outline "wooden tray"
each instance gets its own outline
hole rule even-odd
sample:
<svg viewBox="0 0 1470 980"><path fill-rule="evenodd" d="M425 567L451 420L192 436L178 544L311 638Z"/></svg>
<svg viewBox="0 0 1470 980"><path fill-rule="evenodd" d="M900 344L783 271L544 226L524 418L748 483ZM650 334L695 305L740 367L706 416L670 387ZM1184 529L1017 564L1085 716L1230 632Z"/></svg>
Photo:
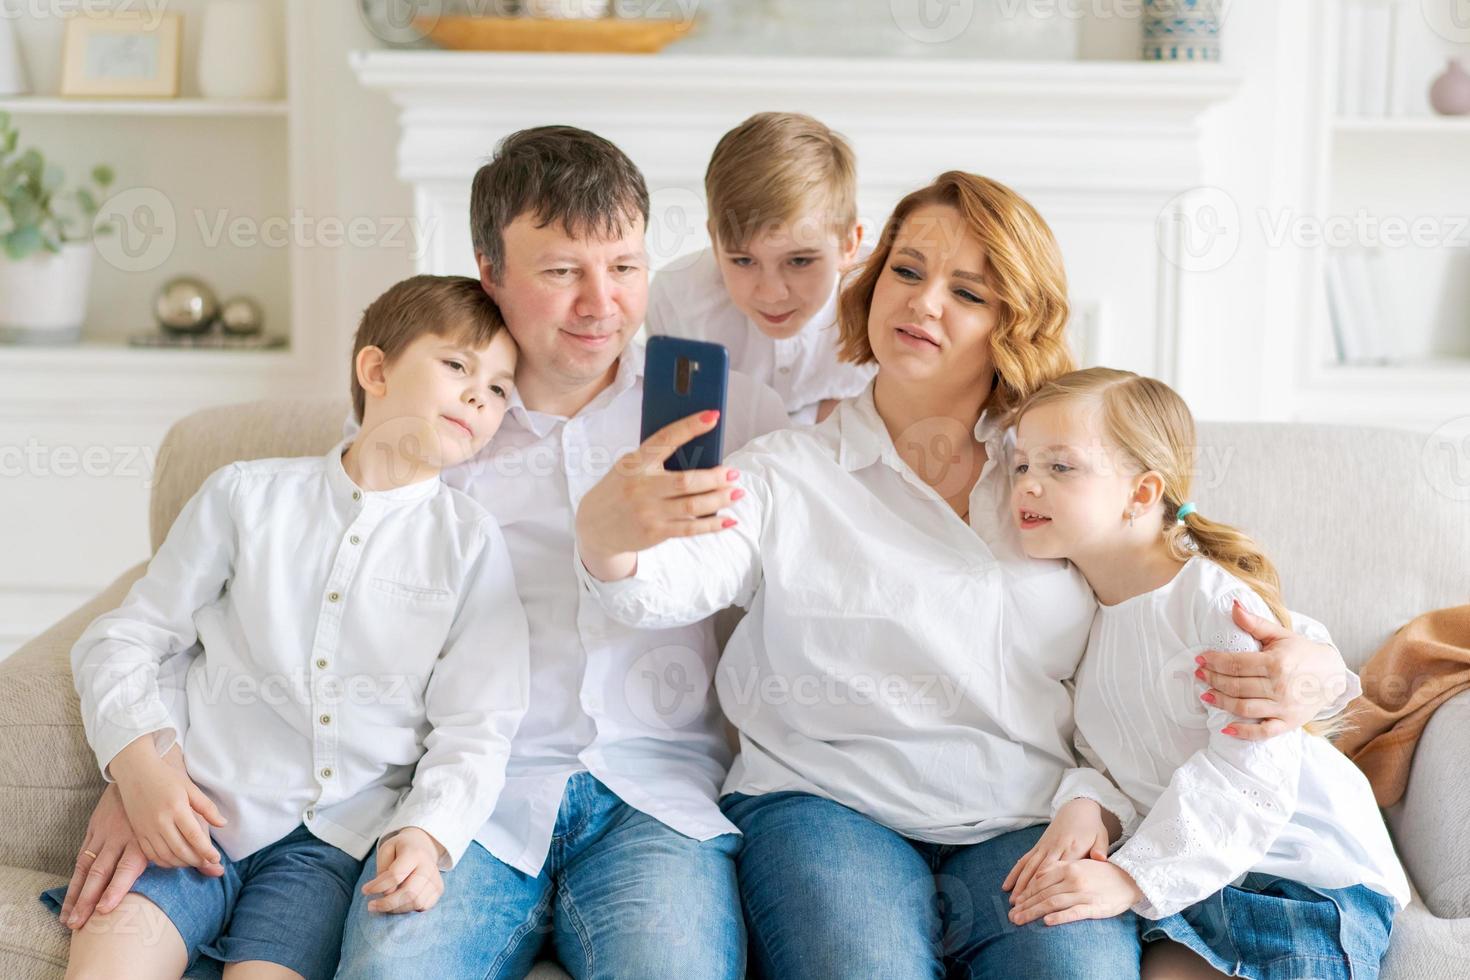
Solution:
<svg viewBox="0 0 1470 980"><path fill-rule="evenodd" d="M519 18L484 16L415 17L414 26L441 48L472 51L655 53L672 42L687 37L694 28L693 20L682 21L626 18L568 19Z"/></svg>

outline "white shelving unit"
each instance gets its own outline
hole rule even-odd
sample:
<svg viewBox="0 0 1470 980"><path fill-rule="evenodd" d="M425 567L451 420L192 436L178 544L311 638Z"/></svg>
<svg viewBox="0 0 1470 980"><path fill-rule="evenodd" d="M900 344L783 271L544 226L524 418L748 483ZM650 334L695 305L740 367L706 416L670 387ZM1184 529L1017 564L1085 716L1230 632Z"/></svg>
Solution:
<svg viewBox="0 0 1470 980"><path fill-rule="evenodd" d="M1337 115L1338 74L1356 67L1342 64L1337 54L1342 6L1326 2L1315 92L1316 124L1310 143L1309 173L1316 174L1307 208L1313 217L1342 222L1365 218L1368 231L1355 245L1380 245L1392 279L1392 307L1399 319L1377 326L1391 333L1403 356L1384 364L1338 363L1324 283L1329 246L1316 247L1303 265L1304 323L1298 332L1294 415L1307 420L1360 422L1432 429L1470 413L1470 211L1465 198L1466 175L1470 173L1470 118L1431 115L1425 94L1417 113L1364 118ZM1431 221L1438 239L1432 246L1390 245L1377 240L1390 221L1400 228L1422 219ZM1430 31L1422 19L1404 18L1404 30ZM1457 215L1465 217L1467 227L1456 231ZM1419 44L1439 43L1428 37Z"/></svg>
<svg viewBox="0 0 1470 980"><path fill-rule="evenodd" d="M58 115L212 117L251 117L288 116L289 100L228 100L197 98L159 99L94 99L40 96L0 98L0 111L10 112L15 116Z"/></svg>

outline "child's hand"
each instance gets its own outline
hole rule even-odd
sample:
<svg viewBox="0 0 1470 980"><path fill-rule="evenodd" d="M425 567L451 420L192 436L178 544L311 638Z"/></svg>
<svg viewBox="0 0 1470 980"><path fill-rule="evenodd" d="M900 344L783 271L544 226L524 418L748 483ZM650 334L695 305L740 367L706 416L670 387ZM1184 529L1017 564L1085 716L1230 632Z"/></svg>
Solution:
<svg viewBox="0 0 1470 980"><path fill-rule="evenodd" d="M368 910L376 912L399 913L411 911L426 911L434 906L442 895L444 888L438 865L439 857L446 852L431 835L417 827L408 827L381 841L377 851L378 875L363 886L363 894L380 896L368 902Z"/></svg>
<svg viewBox="0 0 1470 980"><path fill-rule="evenodd" d="M1014 906L1029 898L1037 875L1057 863L1076 860L1090 856L1097 860L1105 860L1110 841L1108 831L1103 820L1101 806L1094 800L1079 797L1064 804L1040 839L1016 864L1007 876L1002 886L1005 891L1015 889L1010 902Z"/></svg>
<svg viewBox="0 0 1470 980"><path fill-rule="evenodd" d="M188 777L182 765L159 758L149 736L134 741L115 757L109 767L117 782L124 807L144 855L149 861L162 867L193 867L201 869L220 863L220 854L210 841L207 825L222 827L227 823L213 802Z"/></svg>
<svg viewBox="0 0 1470 980"><path fill-rule="evenodd" d="M1036 877L1033 897L1010 912L1009 919L1019 927L1041 916L1046 925L1053 926L1084 919L1106 918L1118 915L1130 908L1143 898L1143 894L1129 874L1118 866L1105 860L1086 859L1057 865Z"/></svg>

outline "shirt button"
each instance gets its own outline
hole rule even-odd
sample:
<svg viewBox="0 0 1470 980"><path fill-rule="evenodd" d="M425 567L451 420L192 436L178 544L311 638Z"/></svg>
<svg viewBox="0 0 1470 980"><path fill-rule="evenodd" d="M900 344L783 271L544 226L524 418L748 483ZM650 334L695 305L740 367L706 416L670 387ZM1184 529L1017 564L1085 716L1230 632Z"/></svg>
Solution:
<svg viewBox="0 0 1470 980"><path fill-rule="evenodd" d="M351 544L356 545L360 543L360 538L356 535L352 535L349 540Z"/></svg>
<svg viewBox="0 0 1470 980"><path fill-rule="evenodd" d="M326 714L321 715L319 720L321 725L329 725L331 720L331 715Z"/></svg>
<svg viewBox="0 0 1470 980"><path fill-rule="evenodd" d="M317 668L322 669L326 669L328 665L328 661L322 658L318 658L316 662Z"/></svg>
<svg viewBox="0 0 1470 980"><path fill-rule="evenodd" d="M779 368L779 373L784 374L788 374L791 372L791 368L788 366L784 366Z"/></svg>
<svg viewBox="0 0 1470 980"><path fill-rule="evenodd" d="M334 591L329 593L327 597L329 602L335 602L339 601L340 597L339 593Z"/></svg>
<svg viewBox="0 0 1470 980"><path fill-rule="evenodd" d="M355 490L352 494L352 499L355 501L360 500L361 496L360 491Z"/></svg>
<svg viewBox="0 0 1470 980"><path fill-rule="evenodd" d="M305 819L309 821L314 819L315 815L314 809L307 809L305 812Z"/></svg>
<svg viewBox="0 0 1470 980"><path fill-rule="evenodd" d="M329 779L332 777L333 771L330 767L321 769L321 778L325 779Z"/></svg>

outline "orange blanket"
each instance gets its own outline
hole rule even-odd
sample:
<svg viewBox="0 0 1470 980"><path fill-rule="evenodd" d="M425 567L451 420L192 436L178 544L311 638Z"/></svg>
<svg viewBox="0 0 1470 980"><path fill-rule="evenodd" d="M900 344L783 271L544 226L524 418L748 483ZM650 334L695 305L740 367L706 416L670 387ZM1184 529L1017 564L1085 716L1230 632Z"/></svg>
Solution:
<svg viewBox="0 0 1470 980"><path fill-rule="evenodd" d="M1364 694L1350 705L1349 721L1353 727L1334 742L1370 779L1379 806L1388 806L1398 801L1406 790L1414 748L1433 712L1453 695L1470 688L1470 605L1442 609L1418 617L1399 630L1368 662L1361 672Z"/></svg>

